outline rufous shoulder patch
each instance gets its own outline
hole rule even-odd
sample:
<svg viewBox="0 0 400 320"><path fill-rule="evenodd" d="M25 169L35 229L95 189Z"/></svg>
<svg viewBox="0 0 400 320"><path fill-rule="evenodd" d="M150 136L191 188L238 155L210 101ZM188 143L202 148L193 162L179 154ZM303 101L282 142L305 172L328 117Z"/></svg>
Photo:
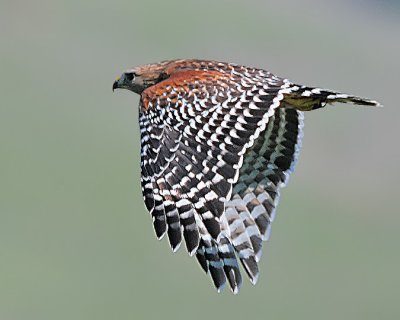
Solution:
<svg viewBox="0 0 400 320"><path fill-rule="evenodd" d="M200 83L204 83L204 85L210 84L213 82L217 82L223 78L227 78L228 76L220 71L214 70L180 70L171 74L171 76L164 80L144 90L141 97L142 101L142 105L145 110L148 110L149 106L149 102L154 101L159 97L163 96L165 92L187 92L191 89L191 85Z"/></svg>

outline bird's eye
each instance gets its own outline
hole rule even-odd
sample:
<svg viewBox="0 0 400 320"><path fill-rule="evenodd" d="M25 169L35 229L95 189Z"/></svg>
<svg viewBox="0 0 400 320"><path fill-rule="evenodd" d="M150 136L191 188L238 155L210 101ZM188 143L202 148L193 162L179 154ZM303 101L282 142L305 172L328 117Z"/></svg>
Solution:
<svg viewBox="0 0 400 320"><path fill-rule="evenodd" d="M130 72L131 73L126 73L125 76L128 81L133 81L133 80L135 77L134 73Z"/></svg>

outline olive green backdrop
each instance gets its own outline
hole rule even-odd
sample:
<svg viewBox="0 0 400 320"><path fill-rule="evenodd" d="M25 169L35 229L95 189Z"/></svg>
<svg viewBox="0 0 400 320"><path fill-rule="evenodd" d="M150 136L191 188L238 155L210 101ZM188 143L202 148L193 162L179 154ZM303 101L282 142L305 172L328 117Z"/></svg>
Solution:
<svg viewBox="0 0 400 320"><path fill-rule="evenodd" d="M400 7L397 1L143 1L71 1L53 0L21 1L1 0L0 15L0 320L129 319L393 319L400 317L400 240L399 141ZM165 59L192 57L216 59L265 68L300 83L321 86L377 99L385 105L384 109L338 105L306 114L305 136L300 160L288 187L283 191L270 242L265 245L259 282L254 288L246 278L239 296L232 295L229 289L218 295L195 260L181 250L173 255L166 241L158 242L155 238L150 218L143 205L139 181L139 139L137 119L138 96L125 91L111 92L112 82L125 68Z"/></svg>

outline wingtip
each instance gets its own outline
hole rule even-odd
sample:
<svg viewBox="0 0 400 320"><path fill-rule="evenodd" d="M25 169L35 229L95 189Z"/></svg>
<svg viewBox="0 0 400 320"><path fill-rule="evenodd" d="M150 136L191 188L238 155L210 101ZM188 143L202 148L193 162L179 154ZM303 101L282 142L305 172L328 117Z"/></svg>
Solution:
<svg viewBox="0 0 400 320"><path fill-rule="evenodd" d="M174 253L178 251L181 245L181 242L180 242L174 246L171 246L171 248Z"/></svg>
<svg viewBox="0 0 400 320"><path fill-rule="evenodd" d="M253 285L257 285L256 284L259 278L259 272L257 273L251 278L250 279L250 280Z"/></svg>
<svg viewBox="0 0 400 320"><path fill-rule="evenodd" d="M197 251L199 246L197 246L190 251L188 251L190 257L193 257L194 255Z"/></svg>
<svg viewBox="0 0 400 320"><path fill-rule="evenodd" d="M218 287L216 287L217 293L222 293L222 291L223 291L225 287L225 283L222 284Z"/></svg>
<svg viewBox="0 0 400 320"><path fill-rule="evenodd" d="M262 255L262 250L259 250L255 256L255 258L256 262L260 262Z"/></svg>
<svg viewBox="0 0 400 320"><path fill-rule="evenodd" d="M162 240L164 237L166 233L167 232L165 232L161 234L157 234L156 232L156 236L157 240Z"/></svg>
<svg viewBox="0 0 400 320"><path fill-rule="evenodd" d="M237 286L236 287L232 289L233 294L236 295L239 293L240 288Z"/></svg>

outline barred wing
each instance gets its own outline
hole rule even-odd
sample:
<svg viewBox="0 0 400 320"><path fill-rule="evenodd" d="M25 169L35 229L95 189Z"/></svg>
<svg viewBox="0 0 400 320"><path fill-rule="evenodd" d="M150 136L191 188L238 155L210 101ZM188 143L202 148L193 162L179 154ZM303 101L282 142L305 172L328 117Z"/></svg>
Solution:
<svg viewBox="0 0 400 320"><path fill-rule="evenodd" d="M264 152L265 160L276 166L274 174L278 175L289 171L280 165L280 161L273 151L280 152L282 144L279 140L275 147L270 142L272 135L279 129L273 128L268 136L263 135L269 120L280 105L283 98L283 94L290 91L288 82L275 80L273 84L266 80L262 82L244 78L238 79L216 71L181 71L180 73L146 90L142 95L140 111L142 187L146 206L152 215L154 227L159 239L167 232L172 249L178 249L182 239L182 231L189 254L195 253L203 269L210 272L215 285L220 291L227 279L233 291L237 292L242 282L236 257L238 256L253 283L257 280L258 273L257 256L259 248L249 232L248 221L257 227L259 237L265 235L261 223L257 223L262 215L272 215L268 209L257 217L253 217L253 212L245 201L246 190L238 187L242 185L241 174L246 174L244 170L255 163L251 154L258 152L259 141L267 141L266 147L263 142L261 148L273 150L270 159ZM243 216L235 202L237 196L242 197L240 205L248 209ZM284 122L285 116L280 116L278 122ZM235 185L232 198L232 185ZM276 189L281 185L277 182Z"/></svg>
<svg viewBox="0 0 400 320"><path fill-rule="evenodd" d="M271 118L266 129L260 136L252 147L246 151L243 165L240 169L239 178L233 187L232 200L227 203L227 215L233 216L237 213L245 225L245 229L252 243L258 261L261 255L262 240L268 240L271 228L271 224L274 219L280 195L280 188L286 185L298 159L303 133L303 113L294 109L279 108Z"/></svg>

